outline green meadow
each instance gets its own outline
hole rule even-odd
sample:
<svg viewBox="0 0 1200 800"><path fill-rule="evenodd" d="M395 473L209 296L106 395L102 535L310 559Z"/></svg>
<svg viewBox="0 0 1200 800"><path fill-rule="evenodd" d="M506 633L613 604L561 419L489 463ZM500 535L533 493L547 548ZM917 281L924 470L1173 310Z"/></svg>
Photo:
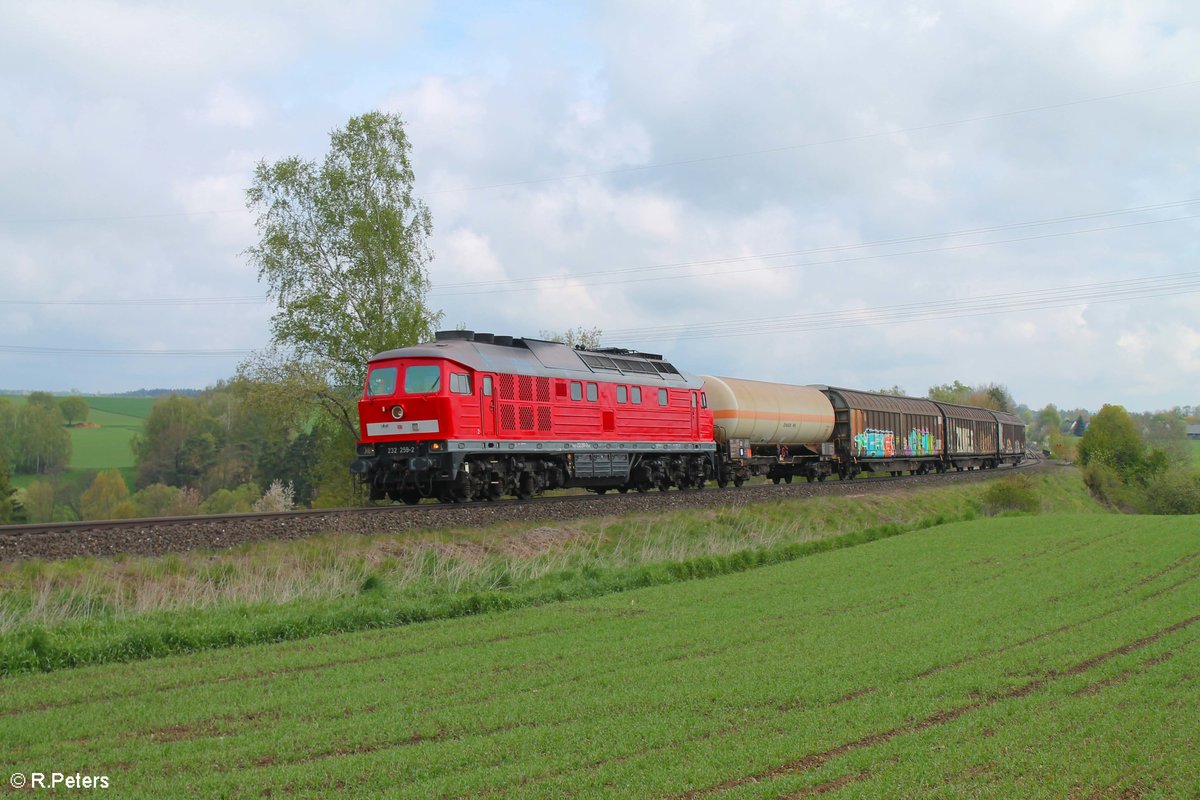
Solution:
<svg viewBox="0 0 1200 800"><path fill-rule="evenodd" d="M1198 519L1088 514L1004 517L940 525L745 572L459 619L0 680L0 734L9 771L59 771L107 776L113 796L130 797L630 797L699 798L862 797L1196 797L1200 790L1196 721L1200 716L1200 526Z"/></svg>
<svg viewBox="0 0 1200 800"><path fill-rule="evenodd" d="M135 464L131 441L140 432L157 397L117 397L85 395L81 397L88 403L90 410L87 422L100 427L71 427L72 455L68 474L117 468L122 470L128 482ZM23 488L38 477L32 475L16 475L13 483ZM23 396L5 396L15 404L23 404L27 399ZM65 396L56 396L57 401Z"/></svg>

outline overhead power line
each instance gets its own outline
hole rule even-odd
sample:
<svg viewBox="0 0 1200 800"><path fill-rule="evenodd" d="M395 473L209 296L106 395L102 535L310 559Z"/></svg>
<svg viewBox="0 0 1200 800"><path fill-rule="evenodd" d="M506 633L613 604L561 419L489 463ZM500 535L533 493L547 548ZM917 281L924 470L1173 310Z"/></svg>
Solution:
<svg viewBox="0 0 1200 800"><path fill-rule="evenodd" d="M0 299L0 305L76 306L187 306L210 305L245 305L262 304L267 301L260 295L250 296L171 298L146 298L87 300L22 300Z"/></svg>
<svg viewBox="0 0 1200 800"><path fill-rule="evenodd" d="M641 344L652 341L685 339L689 340L789 334L845 328L898 325L970 317L998 315L1074 306L1123 302L1158 297L1200 293L1200 271L1167 275L1027 290L971 297L920 301L865 308L854 308L794 315L764 317L760 316L730 320L608 330L603 337L604 345ZM124 357L216 357L246 356L255 351L248 349L206 350L113 350L86 348L61 348L0 345L0 352L37 356Z"/></svg>
<svg viewBox="0 0 1200 800"><path fill-rule="evenodd" d="M886 306L845 309L796 315L745 318L723 321L608 330L603 337L604 344L613 345L672 339L703 339L771 335L843 328L902 324L956 318L1014 313L1025 311L1127 301L1147 298L1200 293L1200 271L1159 276L1038 289L972 297L890 304Z"/></svg>
<svg viewBox="0 0 1200 800"><path fill-rule="evenodd" d="M765 264L744 269L695 272L695 268L752 263L825 254L850 253L855 251L1079 222L1182 208L1200 203L1200 197L1153 204L934 233L918 234L881 240L832 245L795 250L710 258L558 275L543 275L486 281L472 281L439 284L430 294L431 298L515 292L548 288L567 282L582 286L605 286L661 280L678 280L847 263L856 261L924 254L1115 230L1194 219L1200 215L1191 215L1032 235L1023 237L960 244L906 251L894 251L818 261L806 261L788 264ZM269 301L262 295L246 296L61 300L0 299L0 306L147 306L266 305Z"/></svg>
<svg viewBox="0 0 1200 800"><path fill-rule="evenodd" d="M558 282L571 282L573 286L586 287L673 280L677 281L707 277L721 277L726 278L760 272L846 264L877 259L929 254L1024 242L1141 227L1200 218L1200 214L1076 230L1054 232L981 242L956 244L911 250L863 255L787 264L767 265L738 269L686 273L681 275L657 275L586 281L579 281L571 276L560 276L554 279ZM507 293L524 291L531 287L518 287L462 292L445 292L431 291L430 295L436 297Z"/></svg>
<svg viewBox="0 0 1200 800"><path fill-rule="evenodd" d="M67 356L110 357L162 357L185 358L247 356L256 351L250 349L214 349L210 350L192 349L153 350L149 349L108 349L86 348L59 348L51 347L6 345L0 344L0 352L4 352L23 355L60 357Z"/></svg>
<svg viewBox="0 0 1200 800"><path fill-rule="evenodd" d="M1185 207L1200 203L1200 197L1140 206L1115 209L936 233L919 234L882 240L834 245L797 250L714 258L556 275L544 275L516 278L439 284L430 294L437 296L456 296L468 294L490 293L497 288L593 278L605 278L632 274L642 277L649 273L688 269L705 266L751 262L890 246L1053 225ZM485 289L486 291L464 292L446 291L454 289ZM1097 228L1082 232L1091 232L1110 228ZM1074 232L1064 232L1058 235L1070 235Z"/></svg>

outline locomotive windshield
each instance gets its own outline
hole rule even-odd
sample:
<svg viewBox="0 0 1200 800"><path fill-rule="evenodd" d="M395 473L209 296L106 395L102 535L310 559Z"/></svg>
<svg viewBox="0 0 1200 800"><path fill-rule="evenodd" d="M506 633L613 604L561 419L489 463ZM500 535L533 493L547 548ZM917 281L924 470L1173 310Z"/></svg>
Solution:
<svg viewBox="0 0 1200 800"><path fill-rule="evenodd" d="M372 396L385 396L392 395L395 391L397 376L397 367L383 367L372 370L368 379L367 395Z"/></svg>
<svg viewBox="0 0 1200 800"><path fill-rule="evenodd" d="M405 372L404 391L408 394L424 394L437 392L440 387L441 367L436 365L421 365L417 366L408 366Z"/></svg>

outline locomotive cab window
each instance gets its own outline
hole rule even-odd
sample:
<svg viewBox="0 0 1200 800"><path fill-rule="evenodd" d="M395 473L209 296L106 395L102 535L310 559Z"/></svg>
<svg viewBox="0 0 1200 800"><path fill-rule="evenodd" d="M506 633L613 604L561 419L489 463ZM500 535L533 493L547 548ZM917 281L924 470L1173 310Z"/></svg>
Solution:
<svg viewBox="0 0 1200 800"><path fill-rule="evenodd" d="M579 382L571 382L570 387L570 392L571 400L576 401L582 400L582 384Z"/></svg>
<svg viewBox="0 0 1200 800"><path fill-rule="evenodd" d="M586 396L588 401L595 402L598 400L598 388L596 383L588 383L586 386Z"/></svg>
<svg viewBox="0 0 1200 800"><path fill-rule="evenodd" d="M397 376L397 367L382 367L371 371L368 381L367 394L371 396L385 396L392 395L395 391Z"/></svg>
<svg viewBox="0 0 1200 800"><path fill-rule="evenodd" d="M452 393L469 395L473 393L469 374L463 373L450 373L450 390Z"/></svg>
<svg viewBox="0 0 1200 800"><path fill-rule="evenodd" d="M708 408L707 397L705 392L700 392L701 406L703 408Z"/></svg>
<svg viewBox="0 0 1200 800"><path fill-rule="evenodd" d="M405 371L404 390L406 394L428 394L437 392L440 388L441 367L435 365L409 366Z"/></svg>
<svg viewBox="0 0 1200 800"><path fill-rule="evenodd" d="M483 378L483 392L484 396L492 396L493 392L493 379L490 375Z"/></svg>
<svg viewBox="0 0 1200 800"><path fill-rule="evenodd" d="M626 386L618 385L616 388L616 396L618 404L623 404L627 403L628 397L628 390Z"/></svg>
<svg viewBox="0 0 1200 800"><path fill-rule="evenodd" d="M658 406L668 406L668 390L664 389L658 389Z"/></svg>

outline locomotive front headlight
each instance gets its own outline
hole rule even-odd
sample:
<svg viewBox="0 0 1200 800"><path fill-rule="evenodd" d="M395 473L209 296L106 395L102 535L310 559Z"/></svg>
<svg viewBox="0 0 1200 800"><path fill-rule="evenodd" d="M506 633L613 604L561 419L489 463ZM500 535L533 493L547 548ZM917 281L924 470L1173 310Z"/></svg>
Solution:
<svg viewBox="0 0 1200 800"><path fill-rule="evenodd" d="M396 420L400 420L404 417L404 412L402 406L396 405L391 407L390 412L392 417Z"/></svg>

